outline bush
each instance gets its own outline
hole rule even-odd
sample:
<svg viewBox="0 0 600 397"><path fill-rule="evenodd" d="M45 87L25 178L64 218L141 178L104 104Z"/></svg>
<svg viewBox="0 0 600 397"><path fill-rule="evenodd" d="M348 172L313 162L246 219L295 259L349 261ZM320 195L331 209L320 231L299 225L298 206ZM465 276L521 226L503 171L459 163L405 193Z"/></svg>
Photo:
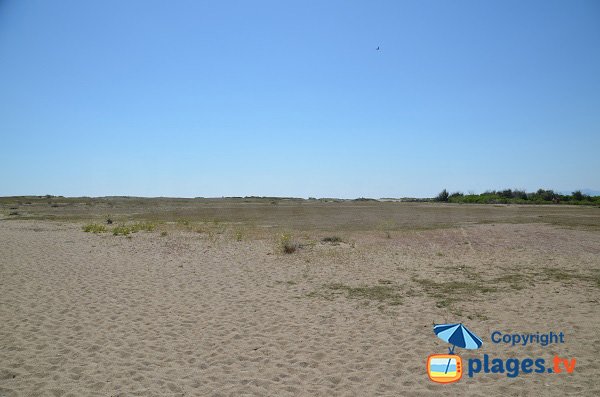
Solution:
<svg viewBox="0 0 600 397"><path fill-rule="evenodd" d="M540 199L544 201L551 201L555 200L558 196L555 194L553 190L550 190L538 189L538 191L530 196L533 196L534 199Z"/></svg>
<svg viewBox="0 0 600 397"><path fill-rule="evenodd" d="M513 198L519 199L522 200L527 200L527 193L523 190L514 190L513 193Z"/></svg>
<svg viewBox="0 0 600 397"><path fill-rule="evenodd" d="M449 198L449 194L446 189L443 189L437 196L435 199L436 201L443 202L448 202Z"/></svg>
<svg viewBox="0 0 600 397"><path fill-rule="evenodd" d="M574 200L579 201L589 198L590 197L585 195L579 190L572 192L572 196Z"/></svg>

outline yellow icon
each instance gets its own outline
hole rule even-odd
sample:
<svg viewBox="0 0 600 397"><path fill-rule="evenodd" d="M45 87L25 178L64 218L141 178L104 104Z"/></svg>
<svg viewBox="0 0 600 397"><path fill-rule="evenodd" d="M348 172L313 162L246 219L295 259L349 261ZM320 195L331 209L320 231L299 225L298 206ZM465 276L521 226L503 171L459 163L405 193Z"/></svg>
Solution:
<svg viewBox="0 0 600 397"><path fill-rule="evenodd" d="M429 378L433 381L439 383L449 383L458 381L462 376L462 362L461 357L457 355L440 354L429 355L427 362L427 370Z"/></svg>

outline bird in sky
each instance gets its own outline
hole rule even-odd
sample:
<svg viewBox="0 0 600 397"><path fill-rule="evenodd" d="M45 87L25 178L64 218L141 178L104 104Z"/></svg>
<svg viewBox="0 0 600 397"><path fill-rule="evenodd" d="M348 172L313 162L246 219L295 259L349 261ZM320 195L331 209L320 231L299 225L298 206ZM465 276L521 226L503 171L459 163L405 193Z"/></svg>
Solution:
<svg viewBox="0 0 600 397"><path fill-rule="evenodd" d="M380 49L379 45L376 49L378 52Z"/></svg>

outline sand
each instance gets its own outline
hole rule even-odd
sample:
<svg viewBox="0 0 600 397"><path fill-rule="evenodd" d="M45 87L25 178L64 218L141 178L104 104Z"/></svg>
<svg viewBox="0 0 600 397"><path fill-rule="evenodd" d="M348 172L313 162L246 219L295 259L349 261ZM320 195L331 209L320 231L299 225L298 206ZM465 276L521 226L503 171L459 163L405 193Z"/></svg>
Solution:
<svg viewBox="0 0 600 397"><path fill-rule="evenodd" d="M538 223L458 224L450 227L392 232L389 239L381 230L344 232L344 242L338 245L320 243L323 233L299 233L301 240L311 242L290 256L279 252L273 238L245 238L237 242L228 231L216 235L184 229L134 233L131 238L82 232L82 223L39 220L2 220L0 224L0 396L438 396L442 393L475 396L507 396L600 395L600 312L599 307L600 231ZM462 321L485 341L481 351L457 350L464 359L483 356L551 359L555 354L578 359L573 374L523 374L513 379L501 374L477 374L446 386L429 381L424 365L429 354L446 353L448 345L434 336L431 324ZM490 343L490 335L495 329L504 332L564 332L566 341L563 345L515 347ZM351 287L391 287L400 301L350 294ZM434 291L454 279L473 286L439 295Z"/></svg>

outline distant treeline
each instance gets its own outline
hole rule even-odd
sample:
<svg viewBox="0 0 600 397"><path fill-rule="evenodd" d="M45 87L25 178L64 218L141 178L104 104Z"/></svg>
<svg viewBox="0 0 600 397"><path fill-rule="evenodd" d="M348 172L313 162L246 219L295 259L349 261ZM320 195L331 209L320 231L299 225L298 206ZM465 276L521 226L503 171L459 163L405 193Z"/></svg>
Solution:
<svg viewBox="0 0 600 397"><path fill-rule="evenodd" d="M566 204L583 205L600 205L600 196L592 196L584 194L580 191L575 191L568 195L556 193L552 190L548 190L540 189L535 192L528 193L523 190L517 190L507 189L500 191L493 190L478 194L464 194L460 192L449 193L445 188L433 199L434 201L456 203L502 204L507 204L511 203L520 204L544 204L553 203L558 204L562 203Z"/></svg>

